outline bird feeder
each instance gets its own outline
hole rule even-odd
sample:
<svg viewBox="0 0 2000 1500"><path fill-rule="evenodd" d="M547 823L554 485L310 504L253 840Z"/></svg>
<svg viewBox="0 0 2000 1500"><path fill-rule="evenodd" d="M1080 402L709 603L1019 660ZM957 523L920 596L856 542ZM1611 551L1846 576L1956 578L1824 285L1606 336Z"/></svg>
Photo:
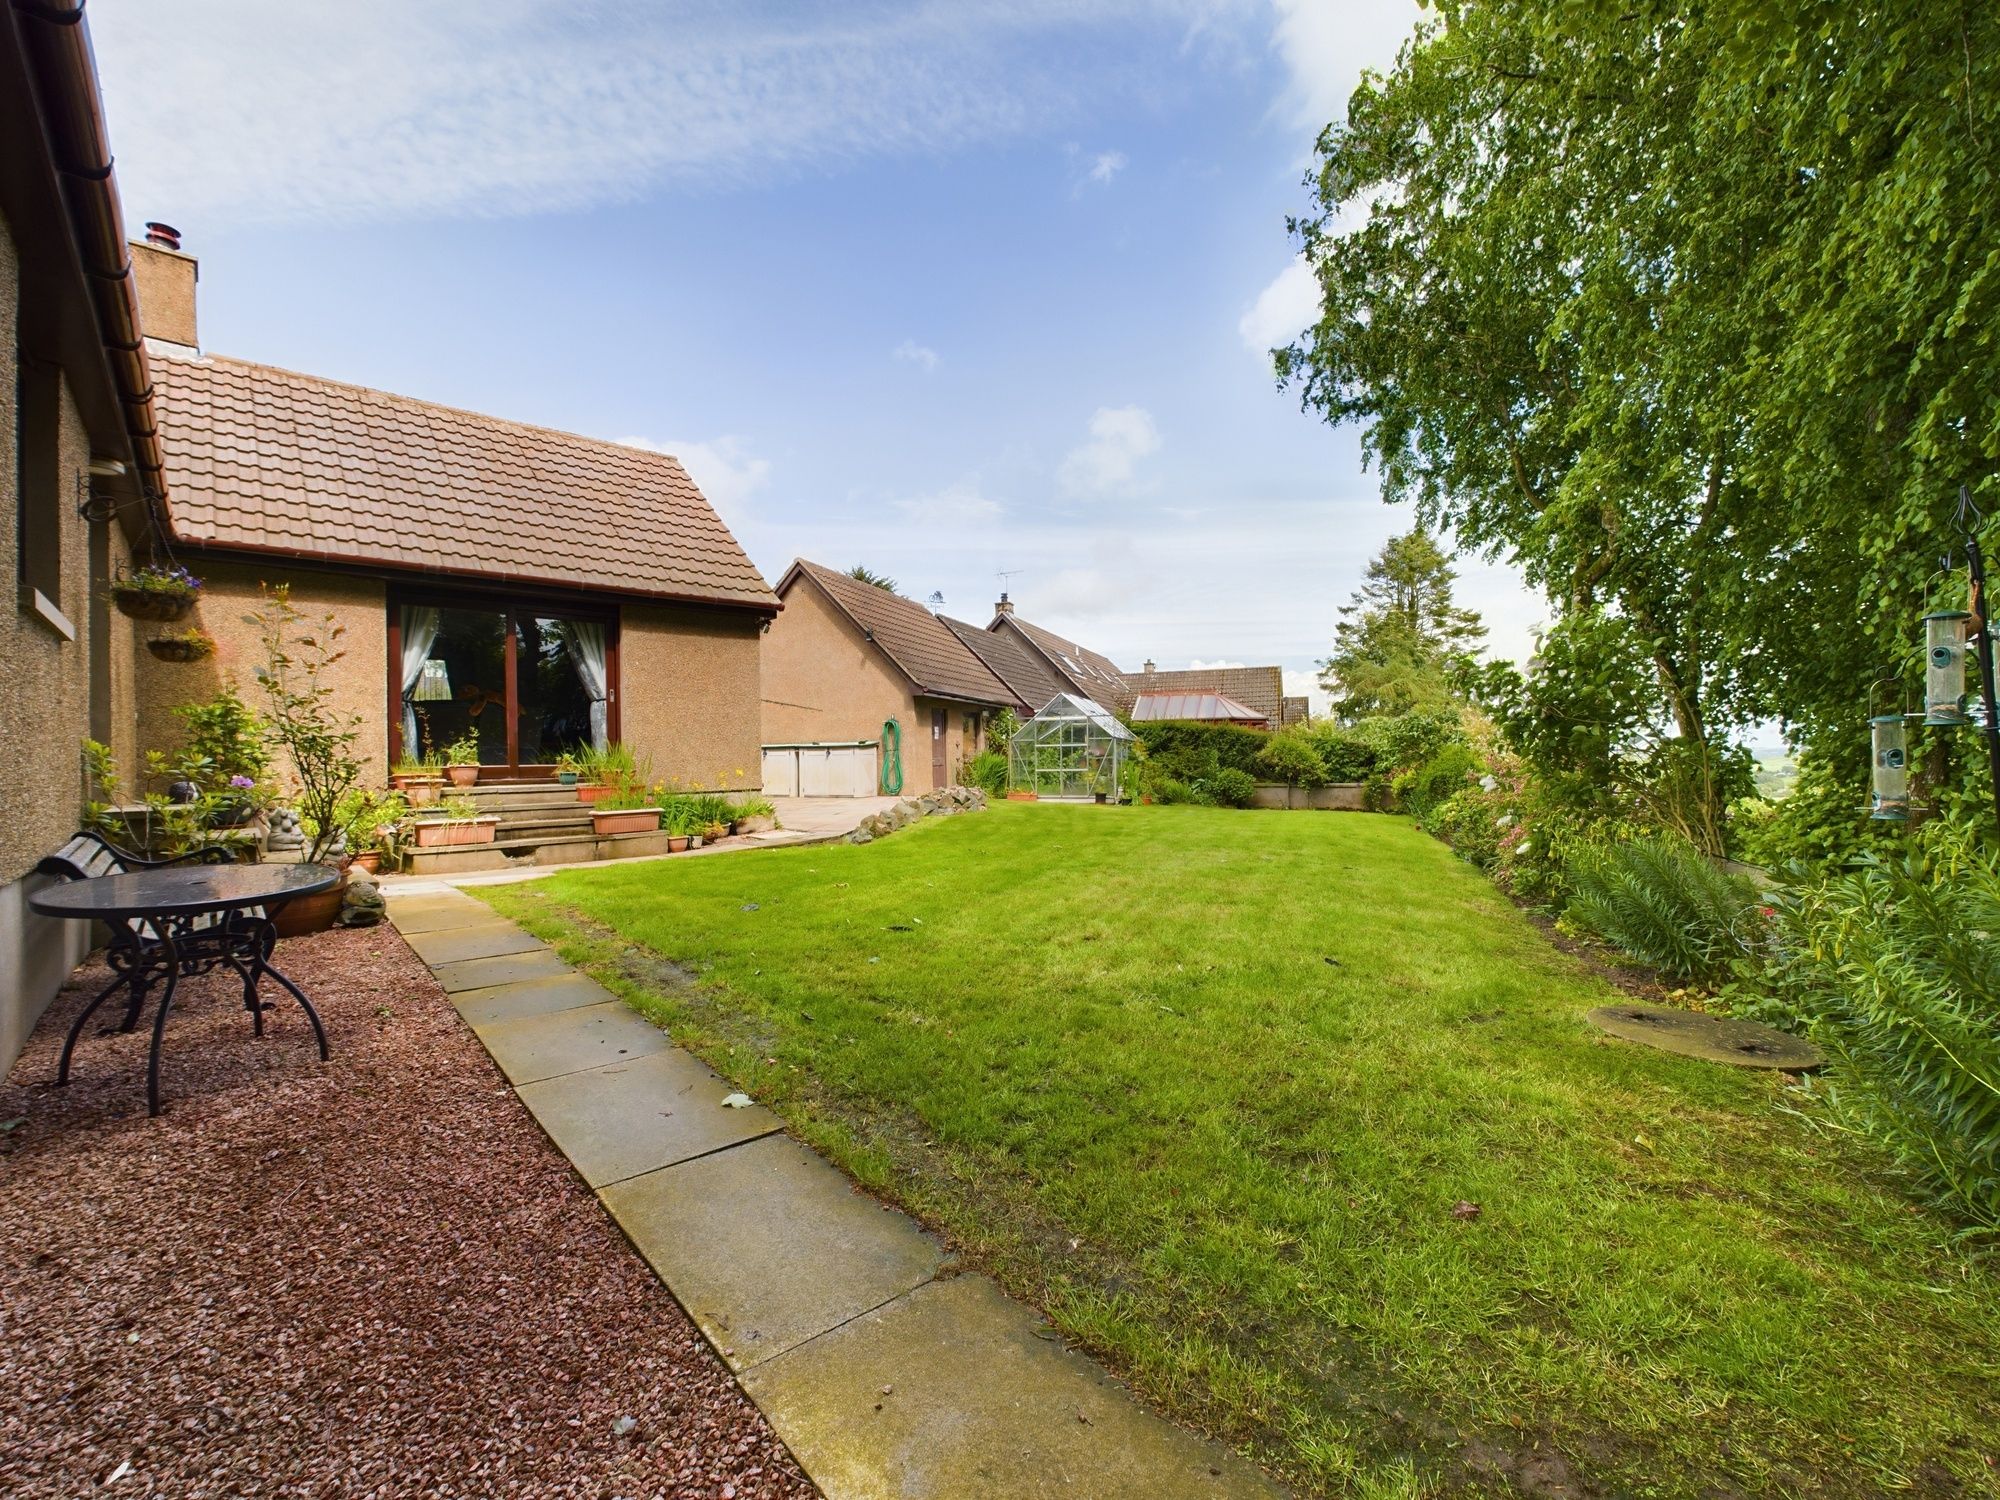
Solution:
<svg viewBox="0 0 2000 1500"><path fill-rule="evenodd" d="M1908 753L1906 724L1902 715L1884 715L1871 718L1872 746L1872 785L1871 818L1877 820L1906 821L1908 817Z"/></svg>
<svg viewBox="0 0 2000 1500"><path fill-rule="evenodd" d="M1925 615L1927 668L1924 724L1931 726L1955 727L1970 724L1972 720L1965 710L1965 664L1970 615L1963 611L1940 611Z"/></svg>

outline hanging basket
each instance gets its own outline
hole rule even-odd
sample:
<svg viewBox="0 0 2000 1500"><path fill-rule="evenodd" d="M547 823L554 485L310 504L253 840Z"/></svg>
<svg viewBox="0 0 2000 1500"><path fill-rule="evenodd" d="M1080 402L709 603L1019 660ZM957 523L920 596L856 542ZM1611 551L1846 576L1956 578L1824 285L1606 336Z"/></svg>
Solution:
<svg viewBox="0 0 2000 1500"><path fill-rule="evenodd" d="M213 638L198 631L190 631L183 634L153 639L147 642L147 648L156 659L168 662L186 663L201 660L213 655L217 646Z"/></svg>
<svg viewBox="0 0 2000 1500"><path fill-rule="evenodd" d="M196 590L169 591L115 583L110 590L112 601L120 612L131 618L155 622L172 622L183 618L192 610L197 598Z"/></svg>

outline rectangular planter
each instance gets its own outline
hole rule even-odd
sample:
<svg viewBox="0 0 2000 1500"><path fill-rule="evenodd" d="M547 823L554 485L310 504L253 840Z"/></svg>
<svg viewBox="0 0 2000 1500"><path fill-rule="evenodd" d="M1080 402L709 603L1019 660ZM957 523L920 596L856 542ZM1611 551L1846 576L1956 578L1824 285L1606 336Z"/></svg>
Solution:
<svg viewBox="0 0 2000 1500"><path fill-rule="evenodd" d="M613 810L592 810L593 832L599 836L618 834L657 831L660 825L662 810L656 807Z"/></svg>
<svg viewBox="0 0 2000 1500"><path fill-rule="evenodd" d="M419 819L414 825L414 843L418 848L493 843L499 820L494 814L470 819L451 819L437 818Z"/></svg>
<svg viewBox="0 0 2000 1500"><path fill-rule="evenodd" d="M610 795L613 789L607 785L595 783L580 783L575 786L575 791L580 801L586 804L594 803L601 798Z"/></svg>
<svg viewBox="0 0 2000 1500"><path fill-rule="evenodd" d="M1006 800L1032 802L1039 800L1038 793L1030 791L1009 791L1006 796Z"/></svg>

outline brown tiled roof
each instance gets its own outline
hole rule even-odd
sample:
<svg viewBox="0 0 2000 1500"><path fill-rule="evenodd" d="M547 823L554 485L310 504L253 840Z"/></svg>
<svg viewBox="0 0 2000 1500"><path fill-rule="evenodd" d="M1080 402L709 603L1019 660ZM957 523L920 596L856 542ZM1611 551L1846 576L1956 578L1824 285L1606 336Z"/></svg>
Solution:
<svg viewBox="0 0 2000 1500"><path fill-rule="evenodd" d="M776 609L776 597L676 459L667 455L499 419L260 365L206 356L156 359L153 370L175 536L188 543L452 574L497 577L627 594Z"/></svg>
<svg viewBox="0 0 2000 1500"><path fill-rule="evenodd" d="M1107 658L1011 614L997 615L991 626L995 631L1015 630L1077 693L1121 714L1129 707L1133 694L1125 674Z"/></svg>
<svg viewBox="0 0 2000 1500"><path fill-rule="evenodd" d="M1029 718L1056 695L1072 690L1016 633L988 631L970 623L939 616L952 631L1013 692L1017 713Z"/></svg>
<svg viewBox="0 0 2000 1500"><path fill-rule="evenodd" d="M1130 690L1140 694L1217 694L1226 696L1251 709L1275 728L1287 723L1282 669L1276 666L1195 669L1124 674Z"/></svg>
<svg viewBox="0 0 2000 1500"><path fill-rule="evenodd" d="M779 584L779 597L787 596L800 578L810 579L836 607L873 639L874 643L922 694L996 707L1013 706L1016 696L943 622L920 603L832 569L801 559L794 562Z"/></svg>
<svg viewBox="0 0 2000 1500"><path fill-rule="evenodd" d="M1134 722L1151 721L1197 721L1233 723L1269 727L1271 721L1268 715L1220 693L1158 693L1144 692L1135 697L1130 716Z"/></svg>

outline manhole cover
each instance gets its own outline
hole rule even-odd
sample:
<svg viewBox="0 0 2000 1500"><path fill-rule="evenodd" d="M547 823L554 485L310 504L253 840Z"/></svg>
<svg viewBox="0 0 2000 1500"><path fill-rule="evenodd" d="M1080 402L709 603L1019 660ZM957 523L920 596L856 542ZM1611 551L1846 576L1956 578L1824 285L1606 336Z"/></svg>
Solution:
<svg viewBox="0 0 2000 1500"><path fill-rule="evenodd" d="M1600 1007L1588 1012L1588 1019L1607 1033L1674 1053L1742 1067L1804 1071L1824 1066L1825 1056L1809 1042L1755 1022L1712 1016L1682 1009L1634 1002Z"/></svg>

